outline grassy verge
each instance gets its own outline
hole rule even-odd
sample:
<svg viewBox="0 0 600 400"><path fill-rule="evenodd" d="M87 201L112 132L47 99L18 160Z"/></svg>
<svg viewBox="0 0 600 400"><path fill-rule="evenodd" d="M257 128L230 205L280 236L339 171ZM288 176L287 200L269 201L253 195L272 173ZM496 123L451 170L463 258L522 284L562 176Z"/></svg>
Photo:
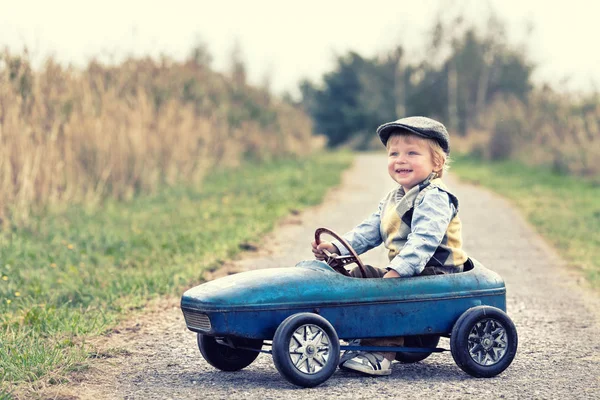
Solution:
<svg viewBox="0 0 600 400"><path fill-rule="evenodd" d="M84 367L90 350L84 338L104 332L133 309L140 308L151 298L169 294L180 294L182 289L200 281L203 269L216 267L225 259L237 253L246 243L255 241L274 226L277 220L291 211L319 203L328 188L338 183L341 171L350 164L351 155L339 154L315 156L305 160L283 161L260 165L245 165L239 168L213 174L205 180L201 188L182 187L170 189L151 197L137 198L127 203L108 202L101 209L71 208L64 212L53 212L36 219L27 229L14 230L0 236L0 392L8 393L15 385L60 382L73 370Z"/></svg>
<svg viewBox="0 0 600 400"><path fill-rule="evenodd" d="M457 156L451 170L464 181L480 184L510 199L536 228L540 234L556 247L566 260L574 267L583 271L594 289L600 290L600 260L597 256L597 252L600 247L600 185L585 179L553 173L547 169L529 167L513 161L497 163L483 163L473 158Z"/></svg>

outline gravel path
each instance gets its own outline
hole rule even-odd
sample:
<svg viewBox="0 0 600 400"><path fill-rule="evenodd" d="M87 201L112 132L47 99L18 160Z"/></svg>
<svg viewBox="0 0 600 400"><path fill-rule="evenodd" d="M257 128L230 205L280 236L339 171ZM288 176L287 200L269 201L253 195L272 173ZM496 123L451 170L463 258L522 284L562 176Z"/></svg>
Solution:
<svg viewBox="0 0 600 400"><path fill-rule="evenodd" d="M269 355L261 354L255 363L240 372L228 373L215 370L203 360L196 346L195 334L187 330L176 298L153 305L153 311L126 323L115 333L97 345L106 350L107 358L99 359L80 381L41 392L43 396L65 399L283 399L346 398L461 399L465 398L582 399L600 398L600 298L581 287L582 278L568 271L556 253L537 236L524 220L506 201L488 191L447 179L461 201L461 218L463 222L465 247L469 255L502 275L506 282L508 313L516 324L519 336L519 349L512 365L502 375L489 379L472 378L457 367L449 353L434 354L423 362L410 365L395 363L390 377L370 378L339 370L325 383L314 389L301 389L291 385L278 374ZM296 261L311 258L309 243L316 227L325 226L342 233L350 229L372 211L381 197L394 186L387 174L384 155L358 155L353 167L345 173L342 186L331 191L323 204L285 220L258 251L244 254L241 260L232 262L220 273L229 273L246 269L294 265ZM366 263L377 265L385 264L385 252L373 251L364 257ZM441 346L449 348L448 339L442 339Z"/></svg>

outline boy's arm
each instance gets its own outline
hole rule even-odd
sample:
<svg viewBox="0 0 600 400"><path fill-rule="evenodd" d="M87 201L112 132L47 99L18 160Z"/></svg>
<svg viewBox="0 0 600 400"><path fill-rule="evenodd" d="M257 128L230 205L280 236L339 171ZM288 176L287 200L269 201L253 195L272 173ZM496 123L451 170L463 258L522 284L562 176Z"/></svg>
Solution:
<svg viewBox="0 0 600 400"><path fill-rule="evenodd" d="M353 229L342 236L353 248L359 255L381 244L382 240L380 231L381 213L383 205L383 201L378 205L378 210ZM337 240L332 240L332 243L338 248L340 255L350 255L349 251Z"/></svg>
<svg viewBox="0 0 600 400"><path fill-rule="evenodd" d="M446 233L450 222L456 213L455 206L451 204L450 199L447 193L439 189L437 190L431 190L425 194L422 202L414 208L411 225L411 232L406 243L398 254L391 262L387 269L393 269L402 277L414 276L420 274L427 263L431 258L442 241Z"/></svg>

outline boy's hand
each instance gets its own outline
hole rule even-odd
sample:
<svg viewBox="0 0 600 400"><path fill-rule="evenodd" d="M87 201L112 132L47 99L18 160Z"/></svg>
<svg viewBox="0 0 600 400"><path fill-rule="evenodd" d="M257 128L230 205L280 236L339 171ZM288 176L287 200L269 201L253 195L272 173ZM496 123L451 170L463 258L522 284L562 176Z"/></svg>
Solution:
<svg viewBox="0 0 600 400"><path fill-rule="evenodd" d="M395 270L391 269L382 277L385 278L400 278L401 276Z"/></svg>
<svg viewBox="0 0 600 400"><path fill-rule="evenodd" d="M332 253L340 255L338 250L331 242L323 241L317 246L316 241L312 241L311 246L312 244L312 251L315 256L316 259L322 261L326 259L326 255L324 254L323 250L326 250Z"/></svg>

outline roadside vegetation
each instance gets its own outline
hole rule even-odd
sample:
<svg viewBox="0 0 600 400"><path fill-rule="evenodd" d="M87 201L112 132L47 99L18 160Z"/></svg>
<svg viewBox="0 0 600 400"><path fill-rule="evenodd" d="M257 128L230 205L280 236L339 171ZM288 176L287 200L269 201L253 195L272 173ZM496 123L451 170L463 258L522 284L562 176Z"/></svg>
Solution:
<svg viewBox="0 0 600 400"><path fill-rule="evenodd" d="M584 273L595 290L600 291L600 261L597 256L597 252L600 247L600 183L593 180L570 176L563 173L554 172L550 169L530 166L514 161L484 162L472 156L456 156L452 171L464 181L484 186L508 198L547 241L554 246L572 267Z"/></svg>
<svg viewBox="0 0 600 400"><path fill-rule="evenodd" d="M24 390L67 380L70 371L85 368L88 358L96 356L87 339L111 329L120 320L159 296L179 294L184 288L201 281L203 270L214 268L271 229L277 220L290 212L319 202L328 188L338 182L341 171L351 162L348 154L323 155L324 140L314 135L310 118L295 105L272 95L268 89L247 85L245 67L238 48L232 54L230 70L224 74L212 70L207 49L201 45L192 50L186 60L131 58L112 65L93 60L83 69L62 66L50 58L39 68L34 68L27 53L0 52L0 399L18 387Z"/></svg>
<svg viewBox="0 0 600 400"><path fill-rule="evenodd" d="M182 290L200 282L204 271L216 267L243 249L259 244L259 238L271 229L278 219L292 212L320 202L328 188L338 184L341 172L352 162L350 153L329 153L296 160L282 160L257 164L249 163L239 168L217 171L207 176L201 187L177 186L153 195L136 197L126 202L109 200L101 207L74 206L61 212L30 216L29 228L6 233L0 237L0 299L0 366L0 382L5 391L19 384L31 387L61 382L72 371L85 368L88 358L96 357L85 338L108 331L120 319L143 307L151 299L166 295L180 295Z"/></svg>
<svg viewBox="0 0 600 400"><path fill-rule="evenodd" d="M306 114L289 103L271 95L268 90L249 86L246 82L244 65L239 55L232 56L230 73L226 76L210 69L210 55L199 45L185 61L152 58L128 59L116 65L107 65L92 60L84 71L62 66L50 57L40 69L33 69L27 52L16 54L0 51L0 217L4 230L12 225L23 226L31 210L45 207L100 202L106 198L129 199L138 194L152 193L179 183L200 184L205 176L216 167L239 166L247 160L267 160L279 157L308 155L315 147L311 120Z"/></svg>

